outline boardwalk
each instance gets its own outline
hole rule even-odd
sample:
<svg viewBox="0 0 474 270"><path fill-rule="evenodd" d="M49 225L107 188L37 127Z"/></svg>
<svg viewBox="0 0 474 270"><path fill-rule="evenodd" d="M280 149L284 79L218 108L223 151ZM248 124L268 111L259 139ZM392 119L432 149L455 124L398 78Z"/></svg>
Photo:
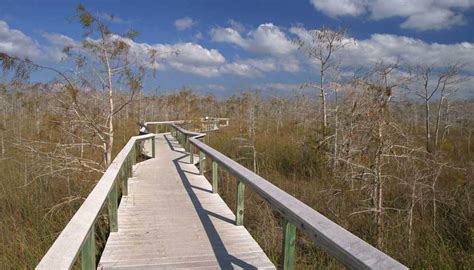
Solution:
<svg viewBox="0 0 474 270"><path fill-rule="evenodd" d="M204 143L205 134L188 131L172 121L162 122L148 122L148 124L164 125L172 130L173 137L169 134L149 134L131 137L119 153L37 266L39 270L62 269L72 269L80 261L81 269L204 269L276 269L244 227L235 225L242 224L244 216L244 193L246 185L268 203L280 215L282 222L282 268L290 270L295 268L296 230L304 234L319 247L348 267L354 269L407 269L404 265L372 246L257 174ZM211 191L218 191L218 170L223 170L237 178L236 199L237 219L218 194ZM109 228L111 232L98 264L95 227L99 218L107 210ZM191 162L209 158L212 163L212 186L202 174L203 166L198 170ZM154 158L137 163L140 152ZM140 144L145 144L145 149L141 149Z"/></svg>
<svg viewBox="0 0 474 270"><path fill-rule="evenodd" d="M160 269L194 268L199 269L272 269L276 268L244 227L234 225L235 216L218 194L213 194L209 183L193 164L189 164L189 157L170 135L159 134L155 139L157 157L140 163L134 167L133 178L129 178L129 195L123 197L118 210L118 232L111 232L97 269L125 269L129 268Z"/></svg>

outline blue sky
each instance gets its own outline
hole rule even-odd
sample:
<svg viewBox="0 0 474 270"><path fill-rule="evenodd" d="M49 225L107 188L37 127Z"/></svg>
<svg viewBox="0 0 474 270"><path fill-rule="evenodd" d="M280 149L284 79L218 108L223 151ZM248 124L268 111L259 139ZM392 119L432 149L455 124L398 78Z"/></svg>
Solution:
<svg viewBox="0 0 474 270"><path fill-rule="evenodd" d="M152 46L163 50L176 48L181 52L178 57L168 60L159 67L157 79L147 78L146 89L159 88L163 93L186 85L201 92L220 96L255 88L282 93L294 91L302 82L318 80L314 64L306 59L291 41L296 37L304 35L305 31L323 26L348 28L354 45L340 53L342 64L346 70L367 67L380 60L388 62L400 59L410 64L420 62L442 67L452 60L474 63L474 0L361 0L225 1L184 1L58 1L45 0L41 1L1 0L0 5L0 50L18 56L27 56L38 62L59 66L60 49L65 43L80 40L83 32L77 23L69 22L78 3L82 3L91 11L109 21L112 29L121 32L131 28L141 33L134 43L137 50L145 46ZM470 75L474 73L474 67L468 66L465 72ZM40 80L43 76L37 75L34 79Z"/></svg>

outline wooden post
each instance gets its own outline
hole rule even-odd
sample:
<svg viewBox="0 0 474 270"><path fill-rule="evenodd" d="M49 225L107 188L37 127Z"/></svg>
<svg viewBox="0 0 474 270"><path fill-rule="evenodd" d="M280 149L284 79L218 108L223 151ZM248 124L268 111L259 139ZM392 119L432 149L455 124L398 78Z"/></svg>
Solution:
<svg viewBox="0 0 474 270"><path fill-rule="evenodd" d="M122 194L123 196L127 196L128 194L128 176L126 173L126 163L123 163L121 169L120 167L119 176L119 180L121 181L122 185Z"/></svg>
<svg viewBox="0 0 474 270"><path fill-rule="evenodd" d="M202 175L204 174L205 166L205 154L201 151L200 150L199 157L199 174Z"/></svg>
<svg viewBox="0 0 474 270"><path fill-rule="evenodd" d="M244 198L245 184L239 180L237 180L237 184L236 201L236 210L235 217L236 215L236 220L235 222L237 226L243 225L244 213Z"/></svg>
<svg viewBox="0 0 474 270"><path fill-rule="evenodd" d="M92 224L91 228L81 249L81 268L84 270L89 270L96 269L96 259L95 252L96 254L95 235L95 224Z"/></svg>
<svg viewBox="0 0 474 270"><path fill-rule="evenodd" d="M127 172L128 172L127 176L130 177L134 176L133 175L132 163L131 158L131 154L129 154L126 159Z"/></svg>
<svg viewBox="0 0 474 270"><path fill-rule="evenodd" d="M137 155L136 154L136 143L135 143L132 148L131 153L132 151L132 166L136 164Z"/></svg>
<svg viewBox="0 0 474 270"><path fill-rule="evenodd" d="M188 137L185 133L184 135L184 140L183 147L185 151L186 152L190 151L189 150L188 145Z"/></svg>
<svg viewBox="0 0 474 270"><path fill-rule="evenodd" d="M113 232L117 232L118 230L117 208L117 202L118 204L117 195L117 186L116 181L113 185L111 190L108 196L108 213L109 217L110 231Z"/></svg>
<svg viewBox="0 0 474 270"><path fill-rule="evenodd" d="M194 164L194 147L191 143L190 146L190 164Z"/></svg>
<svg viewBox="0 0 474 270"><path fill-rule="evenodd" d="M155 148L155 137L152 137L151 141L152 145L152 157L154 158L156 157Z"/></svg>
<svg viewBox="0 0 474 270"><path fill-rule="evenodd" d="M283 269L288 270L290 270L294 269L295 259L295 251L296 233L296 229L295 225L291 223L285 218L283 222L283 242L282 246L283 250Z"/></svg>
<svg viewBox="0 0 474 270"><path fill-rule="evenodd" d="M213 193L218 193L218 163L216 161L212 161L212 189Z"/></svg>
<svg viewBox="0 0 474 270"><path fill-rule="evenodd" d="M190 147L189 136L186 136L186 140L185 143L186 147L186 151L189 152L190 151Z"/></svg>

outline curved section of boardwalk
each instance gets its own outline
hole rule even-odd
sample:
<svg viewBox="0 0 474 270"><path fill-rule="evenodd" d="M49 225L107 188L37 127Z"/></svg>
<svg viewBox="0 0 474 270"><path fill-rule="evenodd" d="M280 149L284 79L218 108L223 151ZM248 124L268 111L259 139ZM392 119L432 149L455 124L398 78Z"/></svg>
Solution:
<svg viewBox="0 0 474 270"><path fill-rule="evenodd" d="M193 164L189 164L189 157L170 134L161 134L156 136L156 158L139 163L134 169L134 177L129 180L129 195L123 197L118 212L119 231L111 233L97 269L182 269L276 269L269 259L244 227L234 225L235 216L218 194L213 194L209 183Z"/></svg>

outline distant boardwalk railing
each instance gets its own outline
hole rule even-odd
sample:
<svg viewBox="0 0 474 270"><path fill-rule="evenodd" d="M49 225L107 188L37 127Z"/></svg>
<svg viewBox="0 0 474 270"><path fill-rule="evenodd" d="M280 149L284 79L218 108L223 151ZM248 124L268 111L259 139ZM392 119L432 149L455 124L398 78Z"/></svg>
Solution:
<svg viewBox="0 0 474 270"><path fill-rule="evenodd" d="M118 227L117 220L117 212L119 196L128 194L128 177L131 176L132 168L137 159L137 142L148 140L152 140L152 146L154 146L155 134L149 134L145 135L132 137L125 146L115 158L89 195L61 233L37 266L36 269L43 269L47 270L56 269L71 269L80 253L82 269L96 269L96 251L95 226L96 221L100 214L103 206L107 203L110 229L111 232L117 231ZM154 157L154 147L152 147L152 156Z"/></svg>
<svg viewBox="0 0 474 270"><path fill-rule="evenodd" d="M173 122L171 125L173 129L172 133L190 154L190 162L193 163L195 150L199 153L199 160L202 161L207 157L212 160L212 182L213 192L217 192L218 186L218 175L217 171L219 166L235 176L238 182L236 192L237 203L236 208L236 225L242 225L244 216L244 195L245 185L250 187L280 213L284 220L283 229L283 269L293 269L295 257L296 227L313 240L315 244L333 256L349 268L362 269L407 269L407 267L392 258L351 233L345 229L271 183L240 164L200 141L206 134L187 131ZM203 175L205 162L199 162L199 171Z"/></svg>

